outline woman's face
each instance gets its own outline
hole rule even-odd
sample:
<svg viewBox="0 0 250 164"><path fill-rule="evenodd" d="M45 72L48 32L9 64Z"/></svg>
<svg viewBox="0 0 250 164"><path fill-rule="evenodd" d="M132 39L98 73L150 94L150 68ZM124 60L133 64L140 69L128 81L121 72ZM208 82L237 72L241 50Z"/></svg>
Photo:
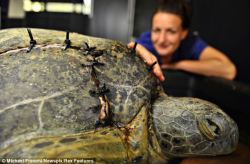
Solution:
<svg viewBox="0 0 250 164"><path fill-rule="evenodd" d="M153 16L152 23L152 31L151 38L154 47L160 56L164 57L171 56L179 46L181 41L181 40L185 38L187 34L187 30L182 29L182 19L177 15L169 13L163 12L158 12Z"/></svg>

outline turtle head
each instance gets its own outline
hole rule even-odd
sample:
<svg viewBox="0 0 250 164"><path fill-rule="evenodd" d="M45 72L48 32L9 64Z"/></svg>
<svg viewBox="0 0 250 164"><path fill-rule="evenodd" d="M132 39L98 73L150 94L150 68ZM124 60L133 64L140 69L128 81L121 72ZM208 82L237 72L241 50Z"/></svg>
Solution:
<svg viewBox="0 0 250 164"><path fill-rule="evenodd" d="M158 141L163 153L167 156L174 157L180 157L209 156L229 154L235 150L238 143L238 129L236 123L217 106L207 101L195 98L173 98L164 96L166 97L161 97L154 103L153 108L153 123Z"/></svg>

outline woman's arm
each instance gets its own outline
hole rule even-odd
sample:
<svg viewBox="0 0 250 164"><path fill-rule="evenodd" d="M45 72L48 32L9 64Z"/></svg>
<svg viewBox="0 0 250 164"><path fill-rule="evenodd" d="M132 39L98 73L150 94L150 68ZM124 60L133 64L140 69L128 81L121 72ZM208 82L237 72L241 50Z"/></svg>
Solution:
<svg viewBox="0 0 250 164"><path fill-rule="evenodd" d="M233 80L235 78L236 74L237 71L235 66L226 55L214 48L210 46L209 46L203 50L200 56L199 60L184 60L171 64L166 64L162 65L163 70L164 69L170 69L183 70L189 72L198 74L206 76L212 76L221 77L229 80Z"/></svg>

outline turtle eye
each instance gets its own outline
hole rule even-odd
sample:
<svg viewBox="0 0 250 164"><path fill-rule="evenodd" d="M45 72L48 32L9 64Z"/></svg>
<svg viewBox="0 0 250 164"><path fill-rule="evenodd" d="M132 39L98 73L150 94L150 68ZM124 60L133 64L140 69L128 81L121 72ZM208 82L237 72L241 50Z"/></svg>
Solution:
<svg viewBox="0 0 250 164"><path fill-rule="evenodd" d="M208 124L211 128L214 133L218 136L221 134L221 130L219 126L214 122L210 119L206 119L206 120Z"/></svg>
<svg viewBox="0 0 250 164"><path fill-rule="evenodd" d="M209 140L214 140L220 136L222 132L222 130L218 124L217 124L212 120L208 118L204 119L198 119L198 127L202 134Z"/></svg>

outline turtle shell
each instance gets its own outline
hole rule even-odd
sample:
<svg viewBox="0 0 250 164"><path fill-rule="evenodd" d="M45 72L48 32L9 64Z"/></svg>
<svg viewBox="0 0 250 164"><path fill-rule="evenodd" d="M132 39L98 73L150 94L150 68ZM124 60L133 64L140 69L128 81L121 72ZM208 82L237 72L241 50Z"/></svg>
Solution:
<svg viewBox="0 0 250 164"><path fill-rule="evenodd" d="M126 125L132 120L142 107L150 108L152 97L156 96L157 92L155 89L157 82L155 78L148 72L144 63L130 50L126 46L119 42L100 38L96 38L73 33L69 33L69 37L66 39L66 32L52 30L38 29L32 29L30 38L27 30L23 28L17 29L8 29L0 31L0 138L0 148L4 147L13 142L44 135L52 135L69 134L94 129L96 123L99 119L101 104L98 95L105 95L108 101L113 123L120 125ZM27 53L28 47L35 41L36 44ZM65 41L69 47L65 48Z"/></svg>

